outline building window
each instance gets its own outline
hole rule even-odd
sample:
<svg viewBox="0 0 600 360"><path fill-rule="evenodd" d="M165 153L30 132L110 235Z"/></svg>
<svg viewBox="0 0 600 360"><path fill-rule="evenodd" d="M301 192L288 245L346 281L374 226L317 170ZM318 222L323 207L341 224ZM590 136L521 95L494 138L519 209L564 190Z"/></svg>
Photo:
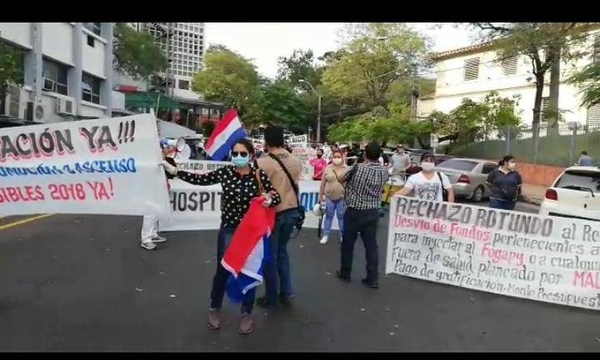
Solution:
<svg viewBox="0 0 600 360"><path fill-rule="evenodd" d="M178 88L184 90L189 90L189 85L190 85L189 81L185 80L179 80L178 83Z"/></svg>
<svg viewBox="0 0 600 360"><path fill-rule="evenodd" d="M100 104L100 93L101 81L100 79L86 73L83 73L82 78L82 100L85 101L97 104Z"/></svg>
<svg viewBox="0 0 600 360"><path fill-rule="evenodd" d="M46 91L52 92L64 95L68 95L68 68L67 66L51 60L43 59L43 68L42 72L43 76L43 80L42 89Z"/></svg>
<svg viewBox="0 0 600 360"><path fill-rule="evenodd" d="M503 75L508 76L512 76L517 74L518 58L519 57L513 56L515 57L506 58L502 60L502 67Z"/></svg>
<svg viewBox="0 0 600 360"><path fill-rule="evenodd" d="M93 33L99 36L101 36L101 23L84 23L84 27Z"/></svg>
<svg viewBox="0 0 600 360"><path fill-rule="evenodd" d="M478 58L473 58L469 59L464 60L464 81L466 81L477 80L479 77L479 73L480 59Z"/></svg>
<svg viewBox="0 0 600 360"><path fill-rule="evenodd" d="M587 125L596 128L600 125L600 105L595 105L587 109Z"/></svg>

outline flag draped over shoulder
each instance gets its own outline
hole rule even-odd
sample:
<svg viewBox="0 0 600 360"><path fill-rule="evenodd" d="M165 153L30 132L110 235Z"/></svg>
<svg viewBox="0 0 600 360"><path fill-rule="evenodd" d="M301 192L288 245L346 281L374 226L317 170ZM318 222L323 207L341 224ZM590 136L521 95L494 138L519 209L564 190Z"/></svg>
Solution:
<svg viewBox="0 0 600 360"><path fill-rule="evenodd" d="M205 144L204 148L207 154L212 160L221 161L227 158L235 142L247 136L246 132L243 127L237 112L234 108L224 115L223 119L219 123L212 133L210 137Z"/></svg>
<svg viewBox="0 0 600 360"><path fill-rule="evenodd" d="M228 297L234 302L241 302L244 294L263 283L264 264L270 260L269 241L274 225L276 212L274 208L266 208L262 205L263 197L256 197L251 202L249 209L236 230L221 262L222 266L231 273L226 290Z"/></svg>

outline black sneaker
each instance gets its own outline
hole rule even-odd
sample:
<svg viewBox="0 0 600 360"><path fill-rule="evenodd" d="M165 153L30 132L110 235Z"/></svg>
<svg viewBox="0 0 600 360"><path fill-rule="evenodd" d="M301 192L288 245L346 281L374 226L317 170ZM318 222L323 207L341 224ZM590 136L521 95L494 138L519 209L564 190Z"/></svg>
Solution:
<svg viewBox="0 0 600 360"><path fill-rule="evenodd" d="M343 281L347 282L351 282L351 279L349 275L341 274L343 273L339 270L337 271L336 272L336 277Z"/></svg>
<svg viewBox="0 0 600 360"><path fill-rule="evenodd" d="M374 289L378 289L379 287L378 281L376 280L372 281L367 278L361 280L362 283L367 286Z"/></svg>
<svg viewBox="0 0 600 360"><path fill-rule="evenodd" d="M263 297L259 297L256 301L256 303L259 307L266 308L272 308L277 306L277 303L271 303L267 302L267 300L265 296L261 296Z"/></svg>

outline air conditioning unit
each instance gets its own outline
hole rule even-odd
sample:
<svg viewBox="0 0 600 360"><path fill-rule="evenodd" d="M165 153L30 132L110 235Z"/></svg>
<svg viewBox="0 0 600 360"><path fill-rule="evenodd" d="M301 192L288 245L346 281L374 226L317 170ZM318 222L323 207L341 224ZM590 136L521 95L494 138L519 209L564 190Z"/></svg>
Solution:
<svg viewBox="0 0 600 360"><path fill-rule="evenodd" d="M74 100L71 98L58 97L56 100L56 113L60 115L74 115L75 113L74 104Z"/></svg>

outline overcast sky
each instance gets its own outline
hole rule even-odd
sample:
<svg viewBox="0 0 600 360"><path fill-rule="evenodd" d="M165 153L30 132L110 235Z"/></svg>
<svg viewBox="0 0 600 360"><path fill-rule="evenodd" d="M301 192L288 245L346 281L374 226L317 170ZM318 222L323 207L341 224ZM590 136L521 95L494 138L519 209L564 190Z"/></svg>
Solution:
<svg viewBox="0 0 600 360"><path fill-rule="evenodd" d="M337 47L337 31L343 27L345 23L205 23L205 38L208 44L222 44L248 58L252 59L261 74L271 77L277 75L277 57L291 54L294 49L312 49L317 57ZM440 29L433 28L434 23L414 23L410 25L430 36L434 41L434 51L442 51L469 45L471 41L467 31L456 28L450 24L446 24Z"/></svg>

